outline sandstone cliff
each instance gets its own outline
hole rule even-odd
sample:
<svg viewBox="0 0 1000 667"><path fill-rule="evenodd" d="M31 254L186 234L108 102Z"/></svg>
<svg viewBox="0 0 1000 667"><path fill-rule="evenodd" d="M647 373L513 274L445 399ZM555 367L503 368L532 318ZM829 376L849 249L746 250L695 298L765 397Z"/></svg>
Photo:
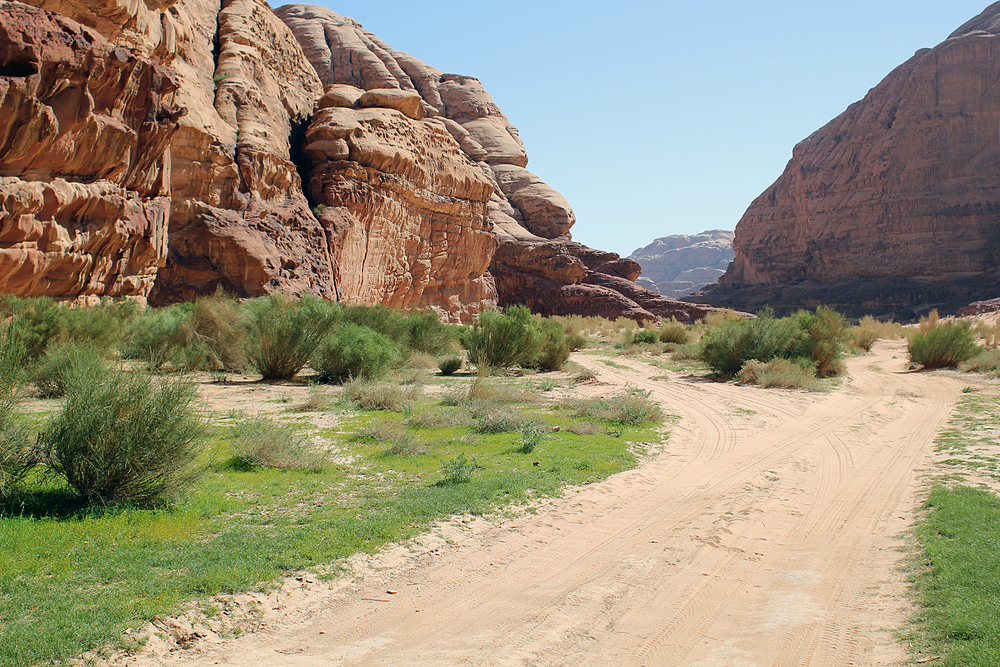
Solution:
<svg viewBox="0 0 1000 667"><path fill-rule="evenodd" d="M998 2L935 48L921 50L844 113L795 147L792 159L777 182L753 202L735 229L735 260L716 289L693 298L748 309L768 302L782 310L824 302L853 313L902 311L934 305L945 310L1000 291L997 249L1000 245L1000 89L995 85L1000 73L1000 6Z"/></svg>
<svg viewBox="0 0 1000 667"><path fill-rule="evenodd" d="M574 211L562 196L525 168L529 159L516 130L475 78L446 74L384 44L354 21L319 7L288 5L275 14L264 0L30 0L35 8L0 1L5 38L0 56L0 204L2 208L0 290L72 298L91 295L133 295L163 304L224 288L242 297L278 291L407 308L432 308L451 320L469 321L479 310L521 301L548 313L582 312L647 319L657 316L698 317L704 310L667 300L634 284L639 265L571 242Z"/></svg>
<svg viewBox="0 0 1000 667"><path fill-rule="evenodd" d="M708 230L696 235L674 235L658 238L648 245L633 252L629 257L641 266L643 274L638 283L666 297L675 298L685 296L719 280L735 256L732 246L734 232L721 230Z"/></svg>
<svg viewBox="0 0 1000 667"><path fill-rule="evenodd" d="M336 262L342 275L358 276L341 284L344 298L368 300L381 293L384 301L397 302L408 289L407 280L393 278L402 271L391 266L399 254L393 249L388 230L401 222L371 201L395 202L374 192L387 188L369 177L376 175L352 143L350 127L370 122L362 110L373 105L397 109L393 123L416 127L431 125L448 133L459 152L449 154L441 141L433 160L451 173L462 173L463 187L437 193L443 221L434 224L443 231L424 236L454 239L443 248L426 250L431 257L437 251L448 289L435 288L433 301L449 303L448 309L461 308L458 303L487 304L492 296L500 306L521 302L544 314L586 313L647 319L674 316L684 320L700 317L705 311L665 299L634 284L640 266L615 255L593 251L569 240L575 216L567 200L526 168L529 159L517 132L476 78L445 73L385 44L353 20L316 5L286 5L275 12L294 32L327 89L322 105L340 109L334 114L322 111L312 127L333 121L336 132L322 132L323 148L305 149L318 155L309 188L311 199L326 207L321 217L336 238L355 239L347 244L337 240ZM427 202L409 200L402 215L403 237L419 238L417 220L429 218ZM379 135L391 154L398 139L411 131L394 129ZM485 259L490 272L475 263L455 265L456 259L472 255ZM481 232L491 230L495 241L486 242ZM360 242L374 236L380 241L374 246ZM389 159L378 160L393 174ZM466 187L485 180L489 187ZM479 172L478 178L466 173L470 167ZM413 154L409 146L397 155Z"/></svg>
<svg viewBox="0 0 1000 667"><path fill-rule="evenodd" d="M169 165L164 155L182 112L169 101L178 86L172 72L133 50L112 46L96 31L58 14L17 3L1 2L0 7L0 291L22 295L47 295L59 298L95 296L146 296L165 257L169 208Z"/></svg>

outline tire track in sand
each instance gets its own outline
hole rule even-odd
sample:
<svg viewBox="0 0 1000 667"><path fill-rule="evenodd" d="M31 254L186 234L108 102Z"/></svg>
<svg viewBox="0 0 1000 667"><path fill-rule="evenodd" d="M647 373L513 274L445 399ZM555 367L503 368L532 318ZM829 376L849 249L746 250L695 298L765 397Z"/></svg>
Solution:
<svg viewBox="0 0 1000 667"><path fill-rule="evenodd" d="M162 664L209 665L658 665L694 667L768 665L884 665L903 657L885 627L900 619L899 609L871 594L893 572L895 538L915 501L913 469L931 449L931 438L961 392L961 382L945 374L903 374L899 344L877 344L875 356L850 360L851 380L828 394L760 390L667 374L667 381L650 379L664 372L627 359L628 372L584 356L578 361L599 370L602 381L647 389L670 412L681 415L664 453L641 467L576 491L530 514L472 534L464 543L409 557L385 569L374 568L352 589L310 596L297 607L269 618L267 628L252 636L162 658ZM389 602L377 602L388 588L399 591ZM129 664L161 664L145 657Z"/></svg>

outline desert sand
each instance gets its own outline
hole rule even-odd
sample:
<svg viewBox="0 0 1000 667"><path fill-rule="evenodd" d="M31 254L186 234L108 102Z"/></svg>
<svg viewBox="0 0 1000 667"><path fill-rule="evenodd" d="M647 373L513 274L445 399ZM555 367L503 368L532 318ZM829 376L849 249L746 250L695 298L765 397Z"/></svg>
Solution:
<svg viewBox="0 0 1000 667"><path fill-rule="evenodd" d="M614 393L627 383L646 389L674 416L667 445L638 468L579 489L513 517L456 519L405 545L353 561L353 574L326 586L305 577L271 593L248 596L237 603L258 604L264 611L255 630L233 639L214 635L175 646L153 639L142 654L115 662L131 665L347 666L390 665L592 665L712 667L898 665L908 658L898 636L911 610L901 567L906 529L912 524L933 452L932 440L968 382L952 373L909 372L904 342L880 341L869 355L848 359L849 374L838 388L824 393L762 389L663 371L633 359L615 359L630 370L608 367L593 356L576 354L573 359L599 372L600 384L585 387L590 394Z"/></svg>

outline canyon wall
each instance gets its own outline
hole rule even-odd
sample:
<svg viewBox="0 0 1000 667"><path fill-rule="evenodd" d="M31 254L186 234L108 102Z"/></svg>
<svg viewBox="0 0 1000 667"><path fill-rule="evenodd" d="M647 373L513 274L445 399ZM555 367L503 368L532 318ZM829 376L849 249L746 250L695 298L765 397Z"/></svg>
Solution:
<svg viewBox="0 0 1000 667"><path fill-rule="evenodd" d="M734 243L736 258L716 288L692 297L715 304L750 309L769 303L781 311L824 303L853 314L870 313L907 315L933 306L949 312L976 299L1000 294L1000 93L1000 3L996 3L933 49L922 49L845 112L795 147L793 156L780 178L753 202L737 226Z"/></svg>
<svg viewBox="0 0 1000 667"><path fill-rule="evenodd" d="M135 296L160 305L223 289L244 298L280 291L409 309L428 308L453 321L470 321L479 310L521 302L548 314L586 313L643 320L670 315L689 322L705 309L668 300L635 284L638 264L572 242L573 210L563 197L527 169L528 156L517 132L476 78L447 74L385 44L354 21L321 7L289 5L275 13L264 0L30 0L30 6L0 1L0 169L0 291L60 298Z"/></svg>

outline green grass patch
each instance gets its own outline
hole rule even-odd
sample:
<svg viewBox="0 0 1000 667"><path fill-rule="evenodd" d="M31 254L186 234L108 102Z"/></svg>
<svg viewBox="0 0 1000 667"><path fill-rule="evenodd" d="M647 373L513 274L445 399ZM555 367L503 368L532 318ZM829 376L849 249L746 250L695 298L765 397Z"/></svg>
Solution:
<svg viewBox="0 0 1000 667"><path fill-rule="evenodd" d="M268 587L284 574L305 569L332 576L340 559L415 535L437 520L464 513L481 514L560 493L565 486L591 483L637 465L636 451L663 440L655 422L592 429L571 427L593 421L536 401L511 405L531 427L509 432L478 432L473 403L449 407L437 399L421 397L407 414L364 410L344 417L338 427L308 434L310 438L334 443L336 450L322 469L298 470L236 464L224 417L215 419L199 461L206 471L176 504L146 509L124 507L86 508L52 477L34 470L19 492L0 505L0 662L0 667L30 665L68 660L96 647L114 646L124 629L143 626L151 618L178 612L185 603L213 596Z"/></svg>
<svg viewBox="0 0 1000 667"><path fill-rule="evenodd" d="M914 580L923 605L918 618L929 651L946 656L942 664L957 667L993 667L1000 664L1000 622L996 613L1000 605L1000 580L995 576L1000 569L1000 499L989 490L961 486L953 488L937 487L931 493L926 505L927 511L917 531L925 552L924 569Z"/></svg>

